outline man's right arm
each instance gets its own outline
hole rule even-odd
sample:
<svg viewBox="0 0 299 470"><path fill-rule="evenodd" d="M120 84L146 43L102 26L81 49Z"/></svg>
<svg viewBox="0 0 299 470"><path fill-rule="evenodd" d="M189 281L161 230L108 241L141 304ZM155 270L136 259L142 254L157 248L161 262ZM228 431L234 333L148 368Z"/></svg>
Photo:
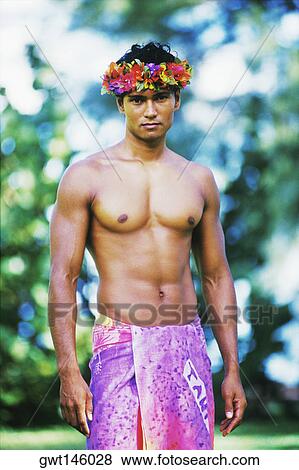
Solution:
<svg viewBox="0 0 299 470"><path fill-rule="evenodd" d="M89 207L92 198L89 192L87 169L81 161L67 168L60 182L50 224L50 251L51 265L49 287L48 317L56 355L61 384L60 393L60 403L63 417L71 425L86 435L89 433L85 415L91 416L92 411L92 396L86 383L82 377L79 369L76 352L76 320L77 316L76 293L76 287L82 264L89 224Z"/></svg>

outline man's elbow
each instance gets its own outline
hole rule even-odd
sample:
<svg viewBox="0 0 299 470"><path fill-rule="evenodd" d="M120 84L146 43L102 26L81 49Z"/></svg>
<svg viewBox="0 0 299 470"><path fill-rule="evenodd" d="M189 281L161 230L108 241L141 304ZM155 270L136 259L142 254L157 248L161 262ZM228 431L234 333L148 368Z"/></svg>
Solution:
<svg viewBox="0 0 299 470"><path fill-rule="evenodd" d="M224 263L218 266L211 270L201 272L201 278L203 289L218 289L220 285L229 283L233 283L232 276L229 267L227 263Z"/></svg>
<svg viewBox="0 0 299 470"><path fill-rule="evenodd" d="M61 288L65 289L66 288L76 288L77 283L79 276L78 272L76 272L70 267L65 267L52 265L50 272L49 283L49 291L54 290Z"/></svg>

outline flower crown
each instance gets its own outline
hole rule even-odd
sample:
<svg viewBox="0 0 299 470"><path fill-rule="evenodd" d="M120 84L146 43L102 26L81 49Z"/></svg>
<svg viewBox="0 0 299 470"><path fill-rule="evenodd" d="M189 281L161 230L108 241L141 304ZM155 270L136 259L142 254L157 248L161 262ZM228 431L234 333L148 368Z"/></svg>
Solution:
<svg viewBox="0 0 299 470"><path fill-rule="evenodd" d="M159 64L141 62L138 58L130 62L123 61L118 64L113 61L102 77L102 83L101 94L109 94L117 96L134 91L140 92L149 89L157 91L170 86L175 86L179 88L185 88L190 82L192 72L192 68L186 60L182 61L176 57L174 62L163 62Z"/></svg>

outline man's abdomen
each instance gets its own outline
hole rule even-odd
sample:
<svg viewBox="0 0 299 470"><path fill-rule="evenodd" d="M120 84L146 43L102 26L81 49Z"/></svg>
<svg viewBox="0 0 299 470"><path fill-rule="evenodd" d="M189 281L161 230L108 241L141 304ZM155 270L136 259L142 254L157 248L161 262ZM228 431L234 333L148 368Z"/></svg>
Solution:
<svg viewBox="0 0 299 470"><path fill-rule="evenodd" d="M105 316L127 323L141 326L168 325L177 325L190 323L196 316L198 312L196 295L191 275L183 277L181 282L177 284L161 283L154 284L145 282L137 279L132 280L125 277L118 280L106 280L101 279L98 294L98 310L99 316L95 322L100 322L105 320Z"/></svg>

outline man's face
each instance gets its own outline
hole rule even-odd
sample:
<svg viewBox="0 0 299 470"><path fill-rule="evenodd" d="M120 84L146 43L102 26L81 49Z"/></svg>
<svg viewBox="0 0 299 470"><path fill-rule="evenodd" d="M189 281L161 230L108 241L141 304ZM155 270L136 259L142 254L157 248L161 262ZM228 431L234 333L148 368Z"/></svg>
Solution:
<svg viewBox="0 0 299 470"><path fill-rule="evenodd" d="M125 114L127 129L136 137L148 141L163 137L172 125L174 112L180 107L180 95L178 90L175 94L171 90L159 91L148 90L141 92L132 92L124 96L123 100L117 100L118 108L120 112Z"/></svg>

